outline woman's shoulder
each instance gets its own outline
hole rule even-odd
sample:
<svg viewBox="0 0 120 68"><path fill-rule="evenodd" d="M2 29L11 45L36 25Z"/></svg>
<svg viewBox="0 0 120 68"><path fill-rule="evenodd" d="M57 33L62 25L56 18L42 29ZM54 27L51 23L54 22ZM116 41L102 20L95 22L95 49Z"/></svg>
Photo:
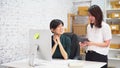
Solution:
<svg viewBox="0 0 120 68"><path fill-rule="evenodd" d="M63 39L70 40L70 37L63 34L61 36Z"/></svg>
<svg viewBox="0 0 120 68"><path fill-rule="evenodd" d="M63 34L60 36L63 38L69 38L69 37Z"/></svg>
<svg viewBox="0 0 120 68"><path fill-rule="evenodd" d="M105 30L110 29L110 25L108 23L104 22L102 22L102 27L104 30L107 29Z"/></svg>
<svg viewBox="0 0 120 68"><path fill-rule="evenodd" d="M102 22L102 26L104 27L109 26L109 24L105 22Z"/></svg>

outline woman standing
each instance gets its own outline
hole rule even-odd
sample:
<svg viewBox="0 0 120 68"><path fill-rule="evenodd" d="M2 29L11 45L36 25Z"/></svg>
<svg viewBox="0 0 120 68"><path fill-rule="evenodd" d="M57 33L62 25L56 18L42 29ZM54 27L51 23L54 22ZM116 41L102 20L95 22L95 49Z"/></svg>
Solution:
<svg viewBox="0 0 120 68"><path fill-rule="evenodd" d="M99 6L98 5L95 5L91 6L88 10L88 14L90 22L87 27L87 37L89 40L89 42L80 43L81 46L87 46L86 53L86 60L89 61L107 62L106 63L108 62L108 57L107 57L109 49L110 43L111 38L112 40L111 30L108 24L104 22L103 21L103 14ZM107 68L107 63L106 65L101 68Z"/></svg>

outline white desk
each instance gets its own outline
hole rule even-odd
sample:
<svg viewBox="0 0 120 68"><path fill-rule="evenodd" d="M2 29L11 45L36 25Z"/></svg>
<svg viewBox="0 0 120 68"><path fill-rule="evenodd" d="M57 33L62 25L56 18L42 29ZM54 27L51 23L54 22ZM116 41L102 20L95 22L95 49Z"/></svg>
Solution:
<svg viewBox="0 0 120 68"><path fill-rule="evenodd" d="M27 59L24 60L16 61L8 63L1 64L4 66L8 66L8 68L99 68L106 64L107 63L97 62L86 61L80 60L58 60L46 61L35 59L35 64L38 64L38 66L33 67L29 66L28 61Z"/></svg>

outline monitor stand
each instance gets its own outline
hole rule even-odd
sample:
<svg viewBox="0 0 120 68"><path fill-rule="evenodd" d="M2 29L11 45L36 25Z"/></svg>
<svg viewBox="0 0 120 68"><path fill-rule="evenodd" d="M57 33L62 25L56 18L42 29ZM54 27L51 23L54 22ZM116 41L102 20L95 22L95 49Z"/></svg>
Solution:
<svg viewBox="0 0 120 68"><path fill-rule="evenodd" d="M47 63L47 61L44 61L37 58L35 58L36 54L39 49L38 50L39 46L40 45L36 45L34 49L33 47L33 52L31 52L28 60L28 63L30 67L33 67L45 65L44 63ZM34 61L36 61L39 60L41 62L37 63Z"/></svg>

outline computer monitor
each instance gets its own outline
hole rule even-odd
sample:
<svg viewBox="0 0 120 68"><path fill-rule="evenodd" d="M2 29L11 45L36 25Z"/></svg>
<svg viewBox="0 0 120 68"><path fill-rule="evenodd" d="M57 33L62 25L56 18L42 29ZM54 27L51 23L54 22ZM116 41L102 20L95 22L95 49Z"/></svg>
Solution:
<svg viewBox="0 0 120 68"><path fill-rule="evenodd" d="M30 29L29 32L29 41L30 45L29 43L30 47L30 49L29 53L30 51L29 55L30 53L29 58L29 63L31 66L34 65L34 58L39 58L37 59L45 60L49 61L52 60L51 45L51 36L52 34L50 30L44 29Z"/></svg>
<svg viewBox="0 0 120 68"><path fill-rule="evenodd" d="M7 66L3 65L0 64L0 68L9 68Z"/></svg>

